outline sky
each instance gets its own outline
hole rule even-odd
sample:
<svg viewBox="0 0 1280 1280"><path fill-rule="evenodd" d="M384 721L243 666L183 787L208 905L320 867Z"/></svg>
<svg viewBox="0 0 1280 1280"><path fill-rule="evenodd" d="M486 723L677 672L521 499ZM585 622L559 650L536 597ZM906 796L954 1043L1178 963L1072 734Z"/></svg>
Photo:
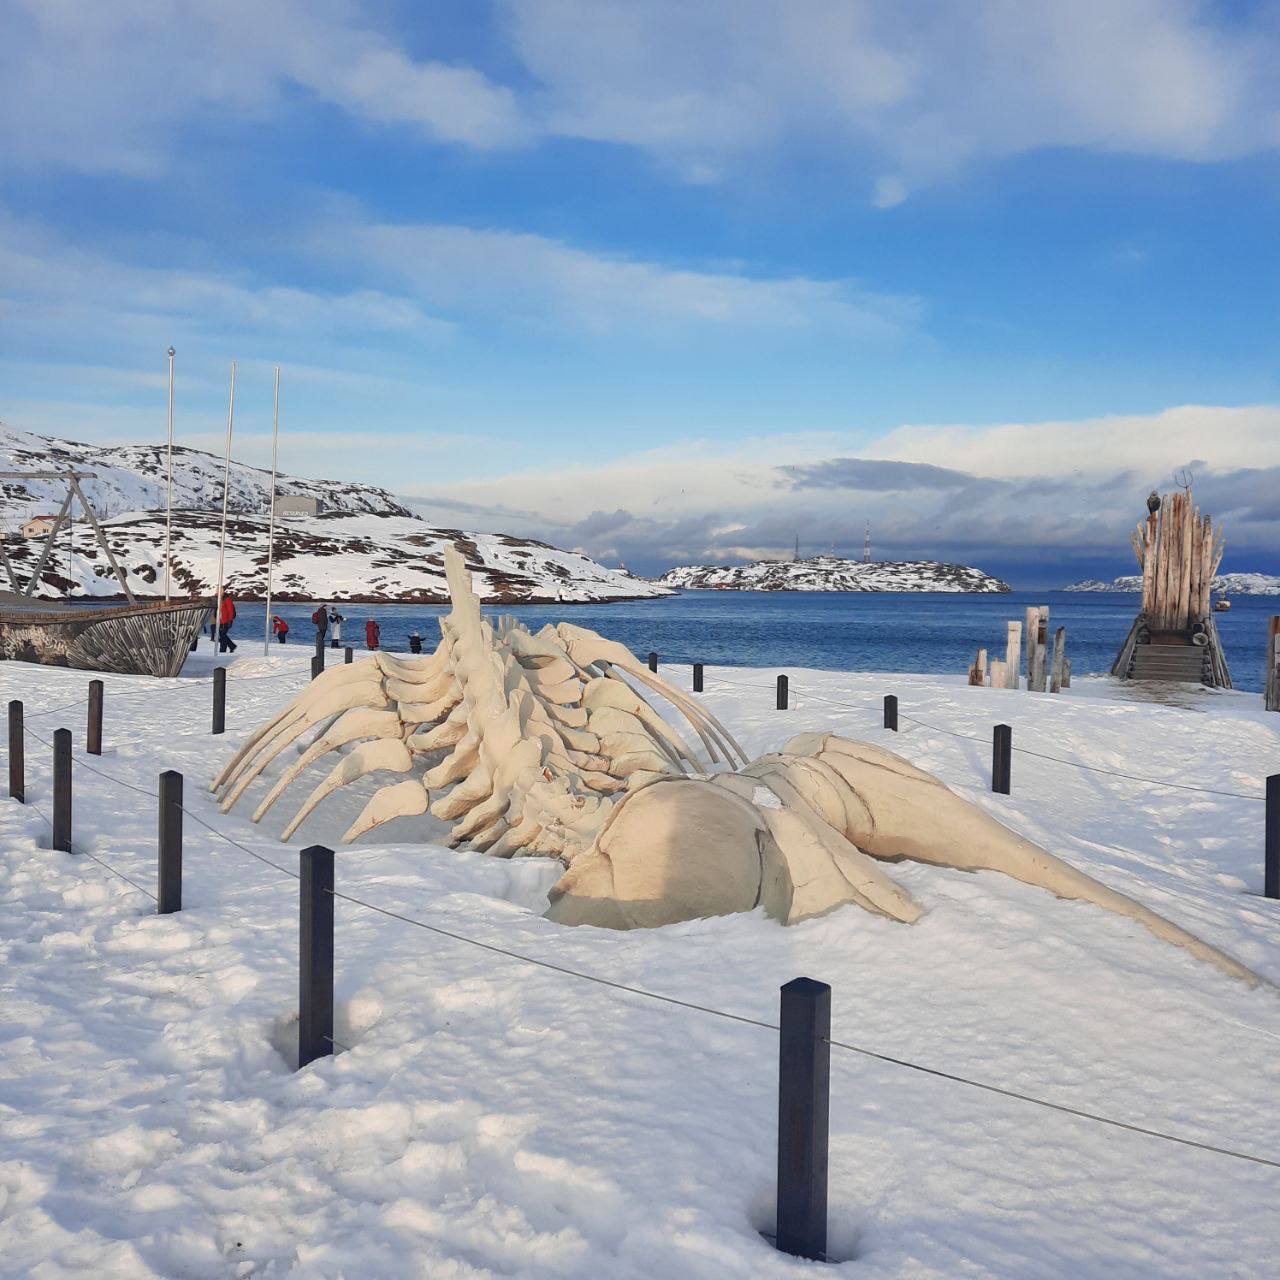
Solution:
<svg viewBox="0 0 1280 1280"><path fill-rule="evenodd" d="M273 366L282 366L282 468L384 485L439 522L536 536L650 573L675 564L821 552L860 554L867 520L877 558L960 559L1030 588L1131 571L1127 535L1149 490L1189 467L1202 503L1228 525L1228 569L1280 572L1280 4L1178 0L492 0L272 0L0 0L0 421L27 430L104 443L163 439L168 345L177 348L176 433L181 444L221 449L232 359L238 362L234 454L247 463L270 459Z"/></svg>

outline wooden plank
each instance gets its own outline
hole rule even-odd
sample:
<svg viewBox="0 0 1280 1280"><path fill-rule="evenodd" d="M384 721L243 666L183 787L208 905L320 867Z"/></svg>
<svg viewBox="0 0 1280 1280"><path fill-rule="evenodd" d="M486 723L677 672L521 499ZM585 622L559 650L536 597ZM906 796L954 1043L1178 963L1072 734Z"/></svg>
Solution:
<svg viewBox="0 0 1280 1280"><path fill-rule="evenodd" d="M1153 592L1158 536L1158 516L1152 512L1147 519L1144 543L1144 557L1142 565L1142 611L1149 616L1154 612Z"/></svg>
<svg viewBox="0 0 1280 1280"><path fill-rule="evenodd" d="M1026 608L1025 619L1026 675L1028 691L1034 687L1033 681L1035 664L1035 652L1038 635L1038 609L1034 606Z"/></svg>
<svg viewBox="0 0 1280 1280"><path fill-rule="evenodd" d="M1016 689L1020 687L1021 645L1022 641L1022 624L1016 620L1008 622L1005 665L1005 682L1004 687Z"/></svg>
<svg viewBox="0 0 1280 1280"><path fill-rule="evenodd" d="M1264 708L1269 711L1280 711L1280 617L1274 616L1269 619L1267 643L1267 670L1264 697Z"/></svg>
<svg viewBox="0 0 1280 1280"><path fill-rule="evenodd" d="M1060 626L1055 633L1050 686L1050 692L1055 694L1061 691L1062 685L1065 654L1066 630L1064 626Z"/></svg>
<svg viewBox="0 0 1280 1280"><path fill-rule="evenodd" d="M1191 568L1193 552L1193 531L1194 509L1189 494L1183 494L1182 499L1182 518L1179 535L1179 553L1177 599L1175 622L1176 629L1184 630L1190 627L1191 606L1190 597Z"/></svg>

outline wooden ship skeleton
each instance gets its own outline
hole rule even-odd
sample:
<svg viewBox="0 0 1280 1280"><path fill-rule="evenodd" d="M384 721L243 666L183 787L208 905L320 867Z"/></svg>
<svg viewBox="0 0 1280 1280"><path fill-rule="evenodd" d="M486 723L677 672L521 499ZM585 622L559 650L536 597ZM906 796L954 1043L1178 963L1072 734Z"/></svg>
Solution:
<svg viewBox="0 0 1280 1280"><path fill-rule="evenodd" d="M1211 599L1212 587L1226 547L1221 528L1195 506L1189 483L1182 491L1161 496L1153 491L1148 500L1148 515L1130 536L1142 578L1142 606L1112 667L1112 674L1124 680L1158 680L1200 684L1214 688L1232 688L1231 679L1213 614Z"/></svg>
<svg viewBox="0 0 1280 1280"><path fill-rule="evenodd" d="M0 479L65 481L68 490L45 540L42 553L24 588L0 537L0 560L12 591L0 590L0 658L87 670L168 677L177 676L208 616L210 604L208 600L137 602L79 480L95 478L95 473L68 470L41 472L0 472ZM34 594L61 530L69 523L73 499L78 501L128 603L122 606L91 606L37 599Z"/></svg>

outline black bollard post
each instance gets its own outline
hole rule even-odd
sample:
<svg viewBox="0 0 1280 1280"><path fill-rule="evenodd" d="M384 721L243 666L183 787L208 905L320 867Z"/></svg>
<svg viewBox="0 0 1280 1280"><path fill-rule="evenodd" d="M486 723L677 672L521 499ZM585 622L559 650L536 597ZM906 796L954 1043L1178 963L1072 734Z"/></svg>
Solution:
<svg viewBox="0 0 1280 1280"><path fill-rule="evenodd" d="M781 987L776 1247L780 1251L808 1259L826 1259L830 1054L830 986L802 976Z"/></svg>
<svg viewBox="0 0 1280 1280"><path fill-rule="evenodd" d="M334 855L331 849L317 845L303 850L300 856L300 940L299 1041L298 1064L299 1070L318 1057L332 1054L334 947Z"/></svg>
<svg viewBox="0 0 1280 1280"><path fill-rule="evenodd" d="M992 791L1001 794L1010 794L1011 778L1011 747L1012 731L1009 725L999 724L994 727L993 742Z"/></svg>
<svg viewBox="0 0 1280 1280"><path fill-rule="evenodd" d="M102 755L102 734L104 686L102 681L95 679L90 682L88 698L88 718L86 740L86 752L90 754Z"/></svg>
<svg viewBox="0 0 1280 1280"><path fill-rule="evenodd" d="M53 735L53 825L52 847L68 853L72 852L72 808L71 731L61 727Z"/></svg>
<svg viewBox="0 0 1280 1280"><path fill-rule="evenodd" d="M314 680L325 671L324 657L317 655L311 659L311 679Z"/></svg>
<svg viewBox="0 0 1280 1280"><path fill-rule="evenodd" d="M19 700L11 700L8 705L8 754L9 796L21 803L25 803L25 764L23 714L23 703Z"/></svg>
<svg viewBox="0 0 1280 1280"><path fill-rule="evenodd" d="M703 692L704 680L704 667L702 663L695 663L693 666L693 691L699 693Z"/></svg>
<svg viewBox="0 0 1280 1280"><path fill-rule="evenodd" d="M1268 776L1266 783L1264 896L1273 899L1280 899L1280 774Z"/></svg>
<svg viewBox="0 0 1280 1280"><path fill-rule="evenodd" d="M353 648L347 645L344 650L344 664L351 664L353 661Z"/></svg>
<svg viewBox="0 0 1280 1280"><path fill-rule="evenodd" d="M883 725L886 730L898 731L898 699L896 695L886 695L884 699L883 714Z"/></svg>
<svg viewBox="0 0 1280 1280"><path fill-rule="evenodd" d="M788 709L789 696L788 677L784 674L777 675L776 702L776 709L780 710L784 710Z"/></svg>
<svg viewBox="0 0 1280 1280"><path fill-rule="evenodd" d="M226 667L215 667L213 674L213 699L212 734L222 734L225 730L226 674Z"/></svg>
<svg viewBox="0 0 1280 1280"><path fill-rule="evenodd" d="M315 643L316 656L323 659L324 653L324 645L325 633L317 629Z"/></svg>
<svg viewBox="0 0 1280 1280"><path fill-rule="evenodd" d="M157 914L173 913L182 910L182 845L183 825L182 820L183 774L173 770L166 770L159 775L158 846L158 879Z"/></svg>
<svg viewBox="0 0 1280 1280"><path fill-rule="evenodd" d="M648 666L650 671L656 673L658 669L658 655L656 651L650 651L648 655Z"/></svg>

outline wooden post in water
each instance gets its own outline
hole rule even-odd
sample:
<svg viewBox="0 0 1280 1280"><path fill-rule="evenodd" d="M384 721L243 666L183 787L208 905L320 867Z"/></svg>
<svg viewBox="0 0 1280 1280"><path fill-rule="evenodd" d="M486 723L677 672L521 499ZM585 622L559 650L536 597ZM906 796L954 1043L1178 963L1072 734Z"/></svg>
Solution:
<svg viewBox="0 0 1280 1280"><path fill-rule="evenodd" d="M1033 690L1036 664L1036 649L1039 631L1038 620L1038 607L1033 606L1026 608L1024 637L1025 641L1027 691Z"/></svg>
<svg viewBox="0 0 1280 1280"><path fill-rule="evenodd" d="M1050 683L1050 692L1055 694L1060 692L1063 683L1065 656L1066 628L1061 625L1055 632Z"/></svg>
<svg viewBox="0 0 1280 1280"><path fill-rule="evenodd" d="M1267 645L1266 680L1264 694L1264 706L1267 711L1280 711L1280 617L1273 616L1269 619Z"/></svg>
<svg viewBox="0 0 1280 1280"><path fill-rule="evenodd" d="M1022 622L1010 621L1007 625L1006 664L1006 687L1016 689L1020 687L1021 649L1022 639Z"/></svg>

